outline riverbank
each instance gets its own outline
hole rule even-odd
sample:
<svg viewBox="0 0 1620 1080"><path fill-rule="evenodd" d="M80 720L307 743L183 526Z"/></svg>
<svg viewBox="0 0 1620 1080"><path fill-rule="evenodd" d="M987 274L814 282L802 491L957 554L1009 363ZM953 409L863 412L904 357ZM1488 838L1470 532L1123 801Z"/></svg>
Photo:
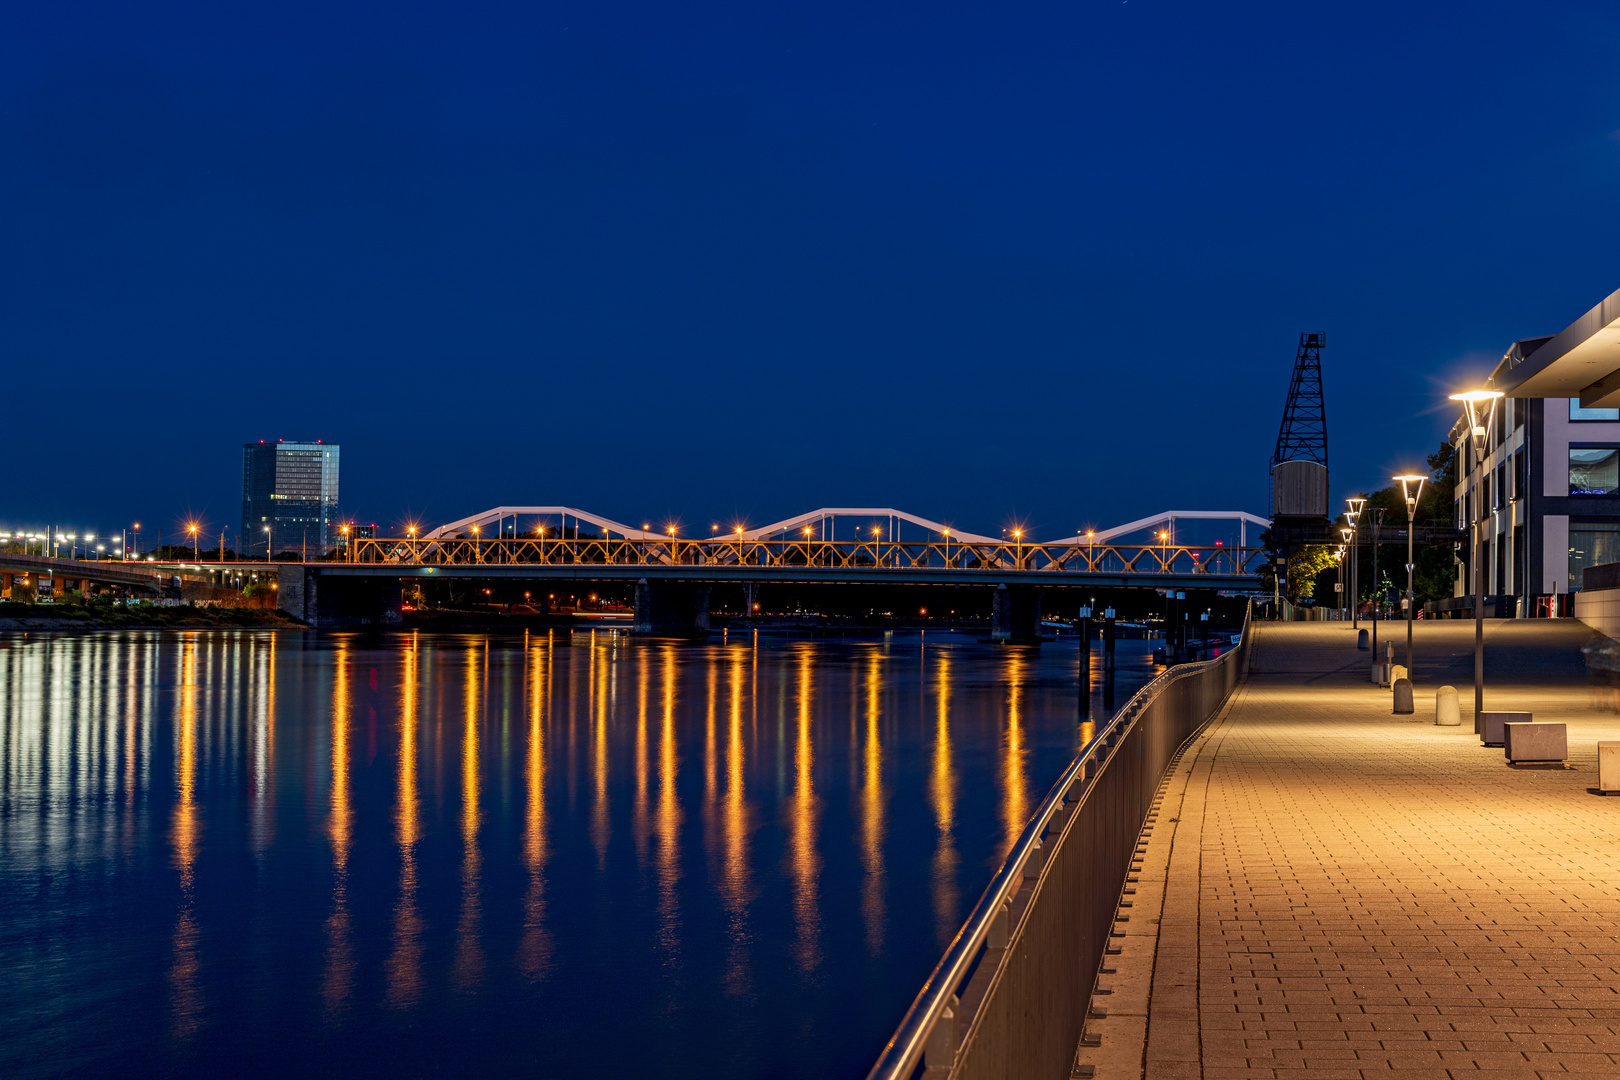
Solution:
<svg viewBox="0 0 1620 1080"><path fill-rule="evenodd" d="M200 607L185 606L161 607L149 605L128 607L106 604L49 606L0 602L0 632L15 631L122 629L308 629L304 624L275 609L218 606Z"/></svg>

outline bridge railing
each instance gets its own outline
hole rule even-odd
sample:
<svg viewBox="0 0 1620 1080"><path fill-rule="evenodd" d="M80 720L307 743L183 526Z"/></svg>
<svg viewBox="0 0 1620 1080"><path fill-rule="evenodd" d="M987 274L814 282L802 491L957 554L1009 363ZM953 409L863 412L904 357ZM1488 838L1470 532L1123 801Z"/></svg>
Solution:
<svg viewBox="0 0 1620 1080"><path fill-rule="evenodd" d="M1247 618L1239 645L1210 662L1172 667L1137 692L1071 763L1037 810L872 1068L867 1080L911 1080L921 1069L929 1080L1067 1076L1081 1038L1093 986L1128 871L1138 868L1133 850L1166 773L1193 734L1215 716L1246 669L1252 624Z"/></svg>
<svg viewBox="0 0 1620 1080"><path fill-rule="evenodd" d="M806 539L649 539L512 537L485 539L474 537L428 538L362 538L353 542L350 561L415 565L476 564L724 566L919 569L1064 572L1127 574L1178 574L1247 575L1266 557L1264 548L1250 547L1131 544L965 544L943 541L829 541Z"/></svg>

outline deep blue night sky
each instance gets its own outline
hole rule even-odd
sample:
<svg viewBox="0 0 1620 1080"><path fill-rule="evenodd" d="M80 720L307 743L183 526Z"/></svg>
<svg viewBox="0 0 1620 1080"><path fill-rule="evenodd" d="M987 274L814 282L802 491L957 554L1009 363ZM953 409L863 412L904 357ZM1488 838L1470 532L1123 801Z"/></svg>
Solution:
<svg viewBox="0 0 1620 1080"><path fill-rule="evenodd" d="M696 533L735 515L754 524L820 505L895 505L985 532L1017 519L1045 538L1173 507L1266 510L1265 474L1299 330L1324 330L1334 492L1373 484L1432 450L1451 417L1438 407L1452 384L1481 377L1512 339L1556 331L1619 285L1620 9L1613 4L1207 4L1132 0L1041 5L807 4L10 4L0 15L0 355L7 392L2 527L53 522L112 527L135 517L166 527L190 511L235 529L242 441L315 436L343 444L343 509L364 521L444 520L499 503L566 503L635 522L674 515Z"/></svg>

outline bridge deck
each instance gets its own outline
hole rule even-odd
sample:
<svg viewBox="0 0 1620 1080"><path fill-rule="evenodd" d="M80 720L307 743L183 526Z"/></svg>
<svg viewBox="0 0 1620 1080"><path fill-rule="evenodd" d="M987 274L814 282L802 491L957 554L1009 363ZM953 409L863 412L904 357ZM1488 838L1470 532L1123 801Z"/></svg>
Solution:
<svg viewBox="0 0 1620 1080"><path fill-rule="evenodd" d="M1508 767L1500 749L1483 749L1472 731L1472 624L1418 624L1417 716L1390 716L1390 695L1367 682L1368 659L1342 624L1264 625L1254 673L1180 765L1149 847L1117 976L1107 1019L1092 1022L1104 1045L1080 1052L1099 1078L1147 1077L1538 1077L1566 1071L1620 1076L1620 800L1596 797L1595 743L1620 737L1620 715L1594 711L1579 649L1591 631L1569 620L1491 622L1487 630L1487 706L1569 723L1572 770ZM1460 688L1462 728L1433 727L1433 689L1446 681Z"/></svg>
<svg viewBox="0 0 1620 1080"><path fill-rule="evenodd" d="M703 540L509 537L496 538L397 538L357 539L348 562L318 564L321 575L352 576L538 578L601 580L674 579L704 582L746 581L920 584L1126 586L1252 590L1259 586L1258 567L1266 555L1263 548L1161 544L1035 544L1018 541L975 543L936 541L825 541L810 539L746 540L721 537Z"/></svg>
<svg viewBox="0 0 1620 1080"><path fill-rule="evenodd" d="M88 579L96 582L146 588L153 588L159 571L156 564L127 563L115 560L74 560L0 552L0 572L35 575L54 578L59 576L71 580Z"/></svg>

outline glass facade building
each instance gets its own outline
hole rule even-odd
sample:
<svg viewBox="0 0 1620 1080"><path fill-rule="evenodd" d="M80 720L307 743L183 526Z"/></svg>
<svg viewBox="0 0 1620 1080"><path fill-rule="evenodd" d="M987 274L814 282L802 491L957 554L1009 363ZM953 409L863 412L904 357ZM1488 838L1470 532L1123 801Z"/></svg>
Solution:
<svg viewBox="0 0 1620 1080"><path fill-rule="evenodd" d="M1499 403L1482 469L1464 470L1454 490L1456 526L1472 531L1476 508L1482 504L1486 513L1484 565L1487 595L1516 597L1516 611L1523 616L1542 610L1542 597L1581 591L1586 568L1620 560L1620 409L1582 407L1578 398L1505 398ZM1472 543L1461 546L1454 593L1464 597L1473 593ZM1469 461L1464 419L1451 432L1460 463ZM1509 359L1492 376L1499 379Z"/></svg>
<svg viewBox="0 0 1620 1080"><path fill-rule="evenodd" d="M340 446L320 442L262 441L244 445L241 550L245 555L261 557L292 551L315 559L337 546Z"/></svg>

